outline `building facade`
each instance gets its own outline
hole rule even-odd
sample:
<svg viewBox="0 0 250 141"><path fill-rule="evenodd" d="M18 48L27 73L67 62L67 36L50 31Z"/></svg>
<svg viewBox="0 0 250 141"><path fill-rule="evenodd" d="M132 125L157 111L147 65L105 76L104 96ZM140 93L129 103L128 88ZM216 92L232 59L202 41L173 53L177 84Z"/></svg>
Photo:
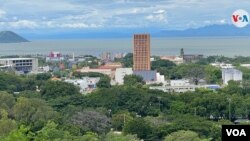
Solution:
<svg viewBox="0 0 250 141"><path fill-rule="evenodd" d="M229 83L227 82L231 80L238 81L242 81L242 72L236 69L229 68L227 69L222 69L222 76L223 84L227 85Z"/></svg>
<svg viewBox="0 0 250 141"><path fill-rule="evenodd" d="M0 59L0 63L1 67L5 67L12 68L16 71L18 72L25 73L34 72L35 74L38 70L38 59L36 58L2 58L4 59Z"/></svg>
<svg viewBox="0 0 250 141"><path fill-rule="evenodd" d="M78 86L80 89L80 93L85 94L90 93L97 88L96 84L99 82L100 78L98 77L84 77L81 79L66 79L65 82L73 84L76 86Z"/></svg>
<svg viewBox="0 0 250 141"><path fill-rule="evenodd" d="M124 79L125 75L129 75L133 74L133 72L132 68L117 68L115 72L115 80L116 84L120 85L124 84Z"/></svg>
<svg viewBox="0 0 250 141"><path fill-rule="evenodd" d="M134 40L133 57L133 70L138 71L149 71L151 69L150 60L150 35L148 34L135 34L134 36Z"/></svg>

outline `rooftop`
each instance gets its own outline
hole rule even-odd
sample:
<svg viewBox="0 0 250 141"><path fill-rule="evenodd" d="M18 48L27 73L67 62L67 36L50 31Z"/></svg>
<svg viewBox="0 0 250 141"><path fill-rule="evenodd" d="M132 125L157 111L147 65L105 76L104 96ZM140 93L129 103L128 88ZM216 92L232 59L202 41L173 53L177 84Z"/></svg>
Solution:
<svg viewBox="0 0 250 141"><path fill-rule="evenodd" d="M26 60L37 59L35 58L1 58L0 61L7 60Z"/></svg>

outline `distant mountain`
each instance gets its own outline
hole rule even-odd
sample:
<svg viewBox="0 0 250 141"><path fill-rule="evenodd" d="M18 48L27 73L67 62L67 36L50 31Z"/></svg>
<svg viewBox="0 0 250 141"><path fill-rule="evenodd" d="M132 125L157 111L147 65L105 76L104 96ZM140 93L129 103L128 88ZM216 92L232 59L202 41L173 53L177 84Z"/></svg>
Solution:
<svg viewBox="0 0 250 141"><path fill-rule="evenodd" d="M112 39L113 38L132 38L132 35L138 33L150 33L152 38L157 37L220 37L241 36L250 36L250 25L244 28L238 28L232 25L212 25L208 26L183 30L169 30L167 29L165 30L160 27L140 28L124 28L106 29L90 30L92 29L76 30L64 30L60 32L56 31L56 32L52 31L26 32L19 32L26 37L30 39L87 39L94 38L92 39L99 38L108 39L108 38Z"/></svg>
<svg viewBox="0 0 250 141"><path fill-rule="evenodd" d="M25 42L29 42L28 40L11 31L4 31L0 32L0 43L16 43Z"/></svg>
<svg viewBox="0 0 250 141"><path fill-rule="evenodd" d="M200 28L195 29L181 30L177 31L179 30L171 31L167 30L163 30L159 33L157 33L158 36L165 37L193 37L216 36L250 36L250 26L248 26L244 28L238 28L232 25L210 25L212 26L208 26Z"/></svg>

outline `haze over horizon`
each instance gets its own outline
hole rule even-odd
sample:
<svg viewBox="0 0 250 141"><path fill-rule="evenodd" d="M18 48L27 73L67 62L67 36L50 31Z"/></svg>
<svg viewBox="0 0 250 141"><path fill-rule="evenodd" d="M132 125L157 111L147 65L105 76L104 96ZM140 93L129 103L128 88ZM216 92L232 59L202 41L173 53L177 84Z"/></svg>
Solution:
<svg viewBox="0 0 250 141"><path fill-rule="evenodd" d="M201 0L184 0L180 1L174 0L103 0L55 0L51 1L47 0L10 0L0 0L0 31L7 30L13 31L32 39L48 39L57 37L58 38L68 38L74 35L72 38L87 37L88 34L91 37L104 37L114 33L113 36L126 37L133 32L149 32L156 35L163 36L161 31L170 31L189 30L206 27L227 27L231 25L231 14L237 9L245 9L246 11L250 11L250 1L244 0L240 0L236 2L233 0L223 0L219 1L213 0L209 1Z"/></svg>

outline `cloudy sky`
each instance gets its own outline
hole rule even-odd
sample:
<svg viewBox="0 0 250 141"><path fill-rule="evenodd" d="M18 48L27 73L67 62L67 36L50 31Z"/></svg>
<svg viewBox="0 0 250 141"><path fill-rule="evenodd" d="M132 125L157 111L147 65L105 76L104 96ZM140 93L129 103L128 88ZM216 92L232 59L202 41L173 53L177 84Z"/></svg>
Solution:
<svg viewBox="0 0 250 141"><path fill-rule="evenodd" d="M170 30L196 28L212 25L231 24L230 15L237 9L245 9L246 11L250 11L250 0L0 0L0 30L12 30L22 32L26 31L33 32L41 32L52 31L61 32L65 31L104 30L135 28L157 28L165 30Z"/></svg>

